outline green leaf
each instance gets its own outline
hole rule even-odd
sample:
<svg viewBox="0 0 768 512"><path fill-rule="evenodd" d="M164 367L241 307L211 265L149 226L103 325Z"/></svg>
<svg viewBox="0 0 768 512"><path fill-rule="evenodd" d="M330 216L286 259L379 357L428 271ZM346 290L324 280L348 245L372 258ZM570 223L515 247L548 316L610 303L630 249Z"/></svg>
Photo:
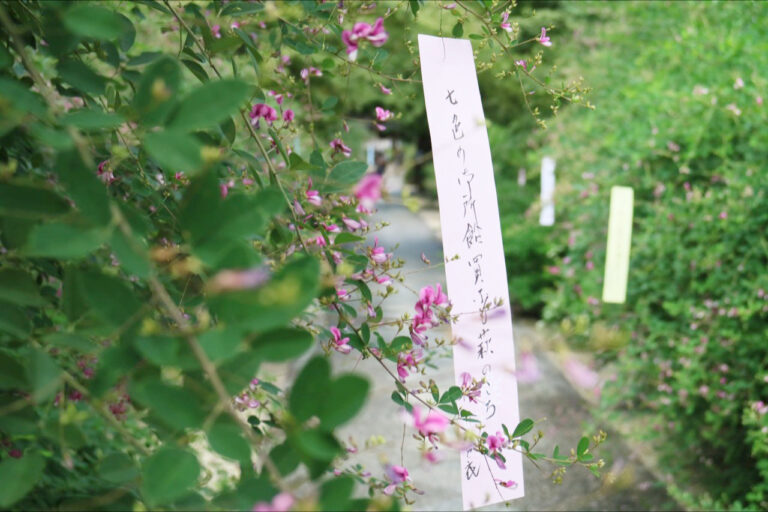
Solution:
<svg viewBox="0 0 768 512"><path fill-rule="evenodd" d="M350 185L358 182L365 173L368 167L367 163L356 161L345 161L336 165L330 172L329 179L344 185Z"/></svg>
<svg viewBox="0 0 768 512"><path fill-rule="evenodd" d="M0 507L4 508L9 507L18 501L26 495L36 486L42 475L46 462L42 455L35 453L26 453L20 458L7 457L0 461Z"/></svg>
<svg viewBox="0 0 768 512"><path fill-rule="evenodd" d="M145 125L152 126L162 124L176 103L176 97L178 93L182 75L178 61L172 57L163 55L152 62L142 74L134 99L133 105Z"/></svg>
<svg viewBox="0 0 768 512"><path fill-rule="evenodd" d="M262 334L256 337L251 344L252 348L257 352L260 357L267 361L276 362L286 361L298 357L311 347L313 339L311 334L304 330L296 328L279 328Z"/></svg>
<svg viewBox="0 0 768 512"><path fill-rule="evenodd" d="M366 238L346 232L342 232L335 237L334 242L336 244L342 244L347 243L364 241Z"/></svg>
<svg viewBox="0 0 768 512"><path fill-rule="evenodd" d="M587 437L582 437L578 443L576 452L578 457L581 458L585 455L589 447L589 438Z"/></svg>
<svg viewBox="0 0 768 512"><path fill-rule="evenodd" d="M339 511L350 510L350 497L355 486L355 482L353 478L349 476L342 476L327 481L321 486L320 493L320 510Z"/></svg>
<svg viewBox="0 0 768 512"><path fill-rule="evenodd" d="M142 466L142 477L141 492L151 507L155 507L173 502L188 493L198 482L200 471L200 465L195 455L188 451L175 448L163 447L146 459Z"/></svg>
<svg viewBox="0 0 768 512"><path fill-rule="evenodd" d="M27 381L25 374L25 368L15 359L9 355L3 352L0 352L0 389L5 389L22 388L26 387Z"/></svg>
<svg viewBox="0 0 768 512"><path fill-rule="evenodd" d="M344 451L338 441L328 432L323 431L319 429L311 429L309 430L301 431L295 436L294 441L297 448L301 453L310 458L325 462L330 462Z"/></svg>
<svg viewBox="0 0 768 512"><path fill-rule="evenodd" d="M73 142L69 134L65 131L52 129L40 123L34 123L28 126L29 132L42 143L51 147L57 150L65 150L73 148Z"/></svg>
<svg viewBox="0 0 768 512"><path fill-rule="evenodd" d="M82 217L90 224L100 226L106 226L112 221L112 216L105 186L96 176L96 169L90 169L85 166L76 150L71 150L59 153L56 163L55 170L68 195L75 203L78 210L82 213Z"/></svg>
<svg viewBox="0 0 768 512"><path fill-rule="evenodd" d="M47 302L41 297L36 283L33 277L25 271L14 269L5 268L0 270L0 299L24 306L42 306Z"/></svg>
<svg viewBox="0 0 768 512"><path fill-rule="evenodd" d="M210 329L199 335L198 342L212 362L216 363L228 360L234 357L240 353L244 346L241 335L236 331L232 329Z"/></svg>
<svg viewBox="0 0 768 512"><path fill-rule="evenodd" d="M10 52L6 49L4 45L0 45L0 69L6 69L12 65L14 60Z"/></svg>
<svg viewBox="0 0 768 512"><path fill-rule="evenodd" d="M29 88L17 81L6 78L0 77L0 99L4 99L6 104L15 110L23 112L28 112L40 117L45 116L47 109L45 102L42 97L38 94L29 90Z"/></svg>
<svg viewBox="0 0 768 512"><path fill-rule="evenodd" d="M193 91L184 99L170 124L171 127L188 131L200 130L214 127L235 113L249 99L251 88L247 83L237 80L225 79L205 83Z"/></svg>
<svg viewBox="0 0 768 512"><path fill-rule="evenodd" d="M456 386L452 386L446 391L445 391L439 401L439 403L451 403L458 400L462 397L462 392L460 388Z"/></svg>
<svg viewBox="0 0 768 512"><path fill-rule="evenodd" d="M227 418L220 418L207 433L207 438L212 449L225 457L238 461L242 464L250 464L251 456L251 452L249 444L242 436L242 432L240 428Z"/></svg>
<svg viewBox="0 0 768 512"><path fill-rule="evenodd" d="M13 304L0 300L0 331L3 331L23 339L28 335L31 329L31 324L29 319L23 309Z"/></svg>
<svg viewBox="0 0 768 512"><path fill-rule="evenodd" d="M61 122L66 125L70 125L85 131L98 130L111 128L115 128L126 121L119 115L102 111L97 109L80 109L66 114L61 118Z"/></svg>
<svg viewBox="0 0 768 512"><path fill-rule="evenodd" d="M111 453L99 461L97 472L100 477L114 484L120 484L134 480L139 476L139 469L131 458L125 454L121 453Z"/></svg>
<svg viewBox="0 0 768 512"><path fill-rule="evenodd" d="M189 349L187 344L184 340L174 337L153 336L149 337L140 337L135 340L135 347L140 354L149 362L160 367L165 366L175 367L183 369L199 369L199 364Z"/></svg>
<svg viewBox="0 0 768 512"><path fill-rule="evenodd" d="M512 434L512 438L516 438L521 436L527 433L533 429L534 423L531 419L524 419L517 425Z"/></svg>
<svg viewBox="0 0 768 512"><path fill-rule="evenodd" d="M271 450L269 455L271 460L275 463L281 475L286 476L293 472L297 468L300 463L299 455L290 443L286 442L276 446Z"/></svg>
<svg viewBox="0 0 768 512"><path fill-rule="evenodd" d="M100 229L88 229L68 224L54 222L35 226L30 233L23 252L28 256L35 257L44 257L62 259L75 259L84 257L100 247L106 239L106 233Z"/></svg>
<svg viewBox="0 0 768 512"><path fill-rule="evenodd" d="M144 141L144 146L147 151L160 165L168 173L183 172L191 176L197 173L202 166L201 146L195 137L180 131L162 131L147 134Z"/></svg>
<svg viewBox="0 0 768 512"><path fill-rule="evenodd" d="M391 397L392 401L398 405L403 406L405 406L405 402L401 394L396 391L392 391Z"/></svg>
<svg viewBox="0 0 768 512"><path fill-rule="evenodd" d="M148 278L151 272L151 265L148 257L146 244L143 239L134 236L130 241L121 229L115 229L111 237L110 245L120 264L127 272L143 279Z"/></svg>
<svg viewBox="0 0 768 512"><path fill-rule="evenodd" d="M57 64L56 68L61 78L82 92L98 95L104 94L106 85L106 79L95 72L87 65L80 60L74 59L64 59Z"/></svg>
<svg viewBox="0 0 768 512"><path fill-rule="evenodd" d="M104 40L112 40L121 36L127 28L122 20L120 15L113 10L88 3L77 4L65 12L62 18L65 27L75 34L85 37Z"/></svg>
<svg viewBox="0 0 768 512"><path fill-rule="evenodd" d="M80 334L63 332L54 332L47 335L42 340L47 344L62 348L73 349L77 351L86 353L94 351L98 348L97 344L91 341L86 337Z"/></svg>
<svg viewBox="0 0 768 512"><path fill-rule="evenodd" d="M79 276L85 301L92 310L95 315L107 323L115 327L122 327L137 314L142 305L125 281L117 277L104 274L94 271L85 271Z"/></svg>
<svg viewBox="0 0 768 512"><path fill-rule="evenodd" d="M317 356L312 359L306 364L297 377L291 391L289 401L289 409L299 422L303 422L320 413L330 382L330 365L325 358Z"/></svg>
<svg viewBox="0 0 768 512"><path fill-rule="evenodd" d="M333 380L327 389L323 408L320 414L322 427L329 431L351 420L362 408L366 400L370 386L367 380L359 376L348 374Z"/></svg>
<svg viewBox="0 0 768 512"><path fill-rule="evenodd" d="M169 428L176 430L199 427L203 423L208 406L189 390L180 387L167 385L157 378L149 377L133 384L130 389L132 397L150 410L151 416L157 419Z"/></svg>
<svg viewBox="0 0 768 512"><path fill-rule="evenodd" d="M452 31L452 35L456 38L461 38L463 35L464 31L462 22L458 22L453 26Z"/></svg>
<svg viewBox="0 0 768 512"><path fill-rule="evenodd" d="M182 59L181 61L189 70L194 75L203 83L208 81L209 79L208 75L203 67L197 62L190 59Z"/></svg>
<svg viewBox="0 0 768 512"><path fill-rule="evenodd" d="M34 350L30 356L27 368L27 379L33 391L33 401L40 402L46 400L54 395L59 386L59 382L62 372L54 360L46 353L40 350Z"/></svg>

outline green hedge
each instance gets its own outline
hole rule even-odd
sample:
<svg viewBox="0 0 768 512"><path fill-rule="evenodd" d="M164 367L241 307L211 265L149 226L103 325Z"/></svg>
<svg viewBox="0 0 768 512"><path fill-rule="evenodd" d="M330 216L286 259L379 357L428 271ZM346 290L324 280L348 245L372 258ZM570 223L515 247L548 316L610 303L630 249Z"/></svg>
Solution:
<svg viewBox="0 0 768 512"><path fill-rule="evenodd" d="M768 78L767 4L625 3L605 7L589 5L570 6L604 21L588 24L571 42L572 59L593 89L595 112L574 106L563 113L546 138L547 151L558 156L558 223L546 251L558 260L556 290L545 294L544 318L560 324L568 338L578 346L618 357L618 378L607 386L607 405L642 408L658 413L657 429L665 440L668 469L675 471L679 483L701 485L702 492L680 496L694 507L768 507L768 464L764 458L768 441L768 418L760 401L768 402L768 241L768 206L766 202L768 147L767 105L762 104ZM628 185L635 189L635 214L627 304L619 306L600 303L610 186Z"/></svg>

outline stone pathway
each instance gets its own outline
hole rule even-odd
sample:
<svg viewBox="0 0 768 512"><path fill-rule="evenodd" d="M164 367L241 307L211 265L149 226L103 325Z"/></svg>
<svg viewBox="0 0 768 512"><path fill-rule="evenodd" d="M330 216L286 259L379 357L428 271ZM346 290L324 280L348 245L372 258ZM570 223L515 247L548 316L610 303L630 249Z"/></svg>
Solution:
<svg viewBox="0 0 768 512"><path fill-rule="evenodd" d="M390 376L374 361L335 355L333 361L337 372L354 371L368 376L372 385L370 398L364 410L340 432L342 439L354 438L361 450L351 460L381 477L384 463L400 464L402 447L402 462L409 470L414 484L426 494L417 498L412 510L461 510L459 453L442 448L442 461L434 465L423 460L418 449L419 442L406 433L397 407L390 398L394 385ZM603 480L598 480L585 469L571 468L560 485L553 484L549 476L551 469L544 464L540 470L529 461L524 462L526 497L506 504L501 504L483 510L671 510L680 509L668 496L664 489L615 433L608 430L608 440L598 455L606 460ZM516 349L534 350L541 375L541 380L519 386L521 418L547 419L539 425L546 435L540 444L542 451L550 453L556 443L564 451L575 446L581 436L594 434L601 425L595 425L587 404L563 377L559 369L542 350L542 336L531 321L517 318L513 320ZM395 256L406 260L405 272L425 269L421 259L422 251L434 262L442 261L441 244L434 231L422 218L394 201L380 205L378 220L385 220L391 224L377 233L380 243L389 249L397 245ZM413 309L415 297L409 290L403 290L386 301L385 317L392 317ZM439 267L410 274L407 285L416 290L427 284L444 283L444 271ZM447 357L436 361L436 367L430 373L442 390L454 383L452 360ZM371 435L382 436L384 444L368 449L364 448L366 439ZM436 334L449 338L448 330Z"/></svg>

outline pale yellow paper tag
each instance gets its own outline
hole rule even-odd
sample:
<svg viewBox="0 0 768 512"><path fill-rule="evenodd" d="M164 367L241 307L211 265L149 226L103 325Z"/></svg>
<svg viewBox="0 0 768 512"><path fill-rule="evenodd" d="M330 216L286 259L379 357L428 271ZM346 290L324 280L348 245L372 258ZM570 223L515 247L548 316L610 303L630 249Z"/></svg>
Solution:
<svg viewBox="0 0 768 512"><path fill-rule="evenodd" d="M629 267L633 212L633 189L629 187L614 186L611 190L610 208L603 293L603 302L610 303L624 303L626 299L626 293Z"/></svg>

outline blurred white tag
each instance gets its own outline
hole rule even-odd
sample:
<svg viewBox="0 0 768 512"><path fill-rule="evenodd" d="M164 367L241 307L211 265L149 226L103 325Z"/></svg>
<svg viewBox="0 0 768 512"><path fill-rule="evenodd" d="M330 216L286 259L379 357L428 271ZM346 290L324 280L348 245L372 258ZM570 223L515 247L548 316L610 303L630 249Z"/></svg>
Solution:
<svg viewBox="0 0 768 512"><path fill-rule="evenodd" d="M462 341L453 348L456 383L461 386L461 374L466 372L479 381L486 379L476 403L463 398L458 404L460 408L471 411L492 435L501 431L503 423L511 433L519 422L517 383L514 373L515 357L510 305L496 191L489 143L470 41L419 35L418 39L425 101L431 139L439 205L444 254L447 261L445 265L449 299L458 318L452 325L453 336ZM506 466L503 470L495 460L472 449L461 453L461 473L463 506L465 510L522 497L524 493L521 452L505 449ZM463 423L466 428L478 432L476 423ZM501 306L494 306L497 298L502 300Z"/></svg>
<svg viewBox="0 0 768 512"><path fill-rule="evenodd" d="M626 294L630 256L633 212L633 188L615 186L611 188L609 220L603 293L603 302L610 303L624 303L626 299Z"/></svg>
<svg viewBox="0 0 768 512"><path fill-rule="evenodd" d="M553 226L555 219L555 205L554 201L555 181L555 160L549 156L542 159L541 176L541 187L540 198L542 207L540 214L540 225L547 226Z"/></svg>

